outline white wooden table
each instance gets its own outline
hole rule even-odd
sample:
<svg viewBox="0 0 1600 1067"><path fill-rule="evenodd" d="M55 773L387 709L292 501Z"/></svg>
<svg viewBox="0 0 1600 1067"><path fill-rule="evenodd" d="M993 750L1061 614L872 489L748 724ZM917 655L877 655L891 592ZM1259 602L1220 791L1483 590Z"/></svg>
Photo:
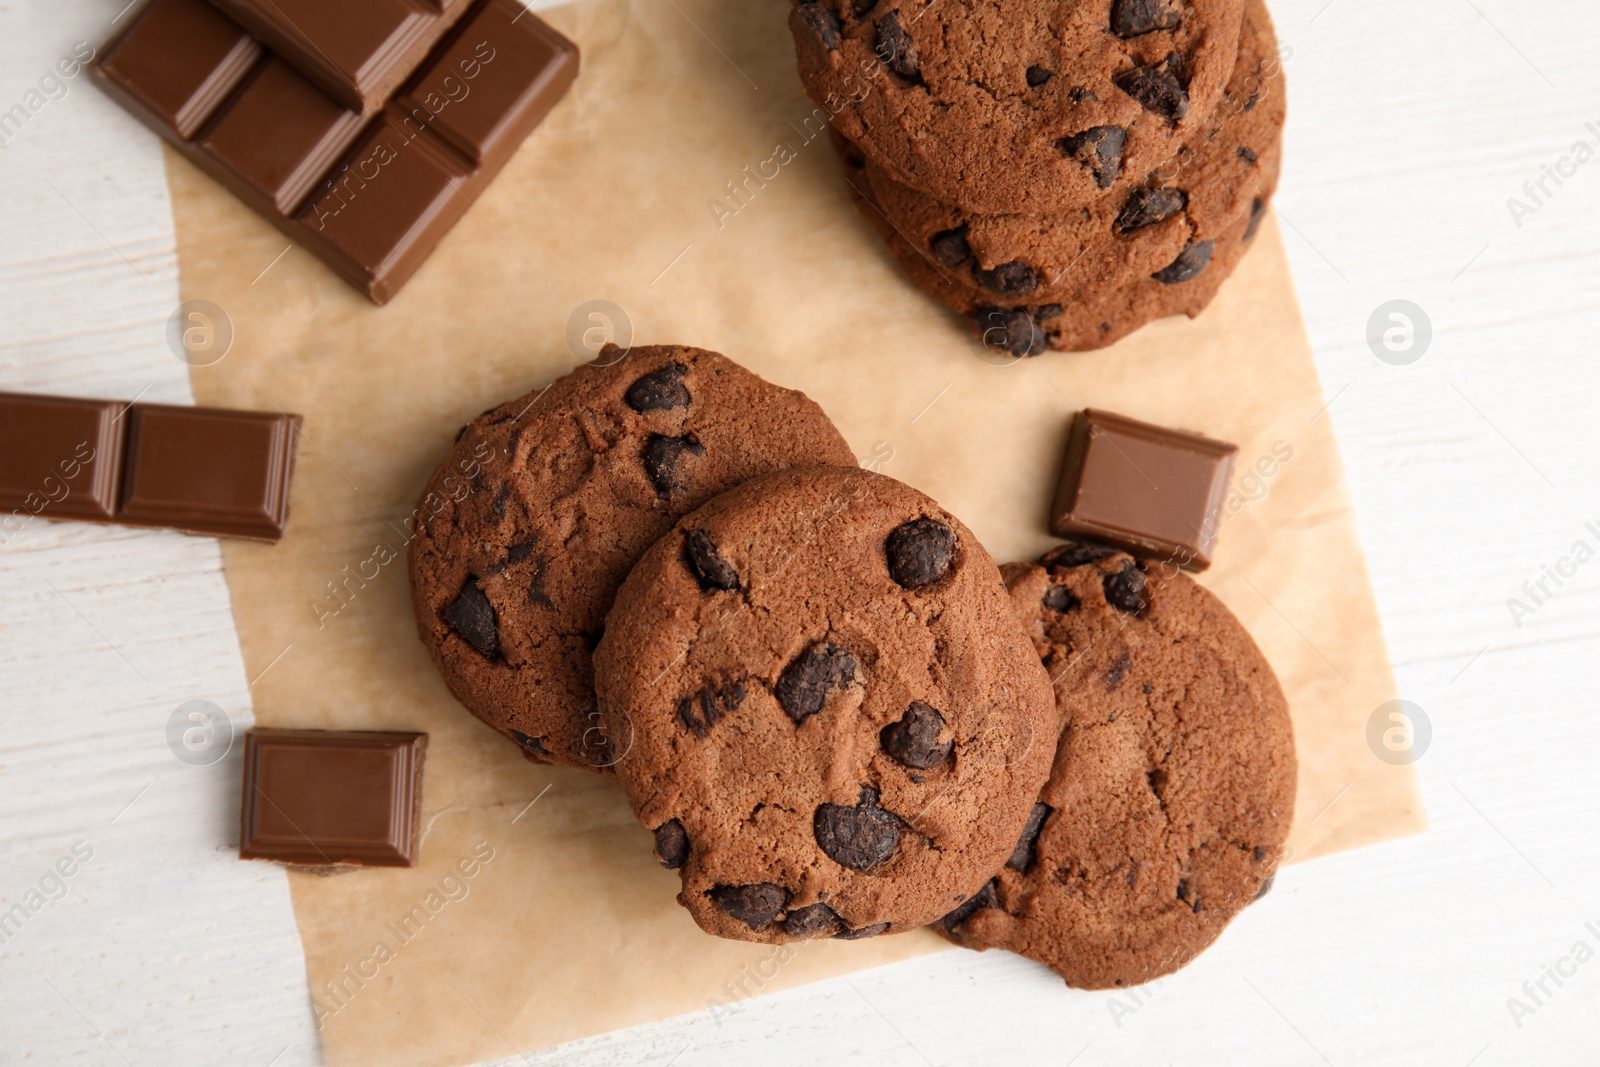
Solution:
<svg viewBox="0 0 1600 1067"><path fill-rule="evenodd" d="M1418 765L1434 829L1420 837L1296 867L1195 966L1135 996L1069 992L1043 968L1007 955L953 952L745 1003L730 1017L692 1016L506 1061L560 1064L1332 1064L1600 1064L1600 773L1600 564L1570 560L1559 582L1544 576L1581 542L1600 550L1600 160L1599 6L1588 0L1272 0L1288 59L1292 106L1280 214L1333 419L1344 449L1401 694L1426 710L1434 739ZM321 1063L284 876L231 858L236 763L188 767L167 748L167 718L185 699L211 699L247 725L249 697L214 542L152 532L32 523L0 549L0 916L21 902L27 918L0 928L0 1063L275 1065ZM0 1L0 106L43 102L0 151L0 388L188 401L187 372L163 341L178 289L169 204L156 142L78 78L40 83L77 41L102 42L125 0ZM1427 353L1407 366L1378 360L1366 342L1368 317L1395 298L1420 305L1432 323Z"/></svg>

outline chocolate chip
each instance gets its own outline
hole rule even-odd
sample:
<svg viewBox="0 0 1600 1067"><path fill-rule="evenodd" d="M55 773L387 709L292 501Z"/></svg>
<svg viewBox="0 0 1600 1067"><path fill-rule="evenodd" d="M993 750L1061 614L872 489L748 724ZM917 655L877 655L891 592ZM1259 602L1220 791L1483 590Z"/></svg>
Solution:
<svg viewBox="0 0 1600 1067"><path fill-rule="evenodd" d="M690 405L690 394L681 379L688 369L681 364L674 362L659 370L640 378L630 386L625 395L625 401L634 411L642 413L653 410L668 410L686 407Z"/></svg>
<svg viewBox="0 0 1600 1067"><path fill-rule="evenodd" d="M1113 83L1147 110L1165 117L1174 124L1187 115L1189 106L1186 89L1181 79L1182 62L1176 53L1170 53L1162 63L1137 67L1115 76Z"/></svg>
<svg viewBox="0 0 1600 1067"><path fill-rule="evenodd" d="M1166 0L1116 0L1111 11L1111 29L1119 38L1128 39L1159 30L1173 30L1180 26L1180 15L1170 7Z"/></svg>
<svg viewBox="0 0 1600 1067"><path fill-rule="evenodd" d="M953 931L979 910L986 908L999 908L999 903L995 881L991 879L983 888L940 919L935 923L948 933Z"/></svg>
<svg viewBox="0 0 1600 1067"><path fill-rule="evenodd" d="M712 901L718 908L757 931L768 928L787 903L791 894L785 889L770 883L754 883L740 886L720 885L708 891Z"/></svg>
<svg viewBox="0 0 1600 1067"><path fill-rule="evenodd" d="M1125 655L1117 660L1105 676L1105 685L1108 692L1114 690L1124 678L1127 672L1131 667L1131 659Z"/></svg>
<svg viewBox="0 0 1600 1067"><path fill-rule="evenodd" d="M1036 318L1025 309L1020 307L1011 309L983 308L974 313L973 318L978 327L980 338L985 347L997 351L1002 351L1016 357L1036 356L1047 349L1047 336Z"/></svg>
<svg viewBox="0 0 1600 1067"><path fill-rule="evenodd" d="M828 51L836 51L840 43L840 25L837 17L831 10L819 3L802 3L796 10L798 16L818 37Z"/></svg>
<svg viewBox="0 0 1600 1067"><path fill-rule="evenodd" d="M1012 854L1006 862L1007 867L1020 872L1027 872L1035 863L1037 838L1045 821L1054 809L1044 803L1035 803Z"/></svg>
<svg viewBox="0 0 1600 1067"><path fill-rule="evenodd" d="M1236 155L1241 159L1251 164L1255 164L1258 160L1258 154L1252 149L1246 146L1239 146L1236 151Z"/></svg>
<svg viewBox="0 0 1600 1067"><path fill-rule="evenodd" d="M1089 100L1098 102L1099 98L1094 92L1085 87L1074 87L1069 92L1069 97L1075 105L1080 104L1085 100Z"/></svg>
<svg viewBox="0 0 1600 1067"><path fill-rule="evenodd" d="M826 931L833 931L841 929L843 925L838 915L827 904L817 903L789 911L783 923L783 932L792 937L804 937Z"/></svg>
<svg viewBox="0 0 1600 1067"><path fill-rule="evenodd" d="M456 597L443 611L443 620L480 654L490 659L498 654L498 644L496 612L475 578L469 578Z"/></svg>
<svg viewBox="0 0 1600 1067"><path fill-rule="evenodd" d="M874 937L887 931L890 927L890 923L884 922L852 930L847 929L833 935L834 939L852 941Z"/></svg>
<svg viewBox="0 0 1600 1067"><path fill-rule="evenodd" d="M936 259L946 267L954 268L959 267L972 259L973 253L968 240L968 226L964 224L957 228L943 231L934 235L930 242L930 247Z"/></svg>
<svg viewBox="0 0 1600 1067"><path fill-rule="evenodd" d="M1266 878L1261 884L1256 894L1252 899L1252 903L1260 900L1270 893L1274 885L1276 876L1275 873Z"/></svg>
<svg viewBox="0 0 1600 1067"><path fill-rule="evenodd" d="M854 0L853 11L855 16L859 18L869 13L876 8L879 0Z"/></svg>
<svg viewBox="0 0 1600 1067"><path fill-rule="evenodd" d="M921 770L929 769L943 762L950 752L953 741L940 742L938 738L945 725L943 718L935 709L920 701L913 701L900 720L883 728L880 734L880 743L885 752L900 763L908 767Z"/></svg>
<svg viewBox="0 0 1600 1067"><path fill-rule="evenodd" d="M675 818L664 823L655 830L655 851L658 859L663 867L669 870L675 870L683 867L687 860L689 852L689 842L685 831L680 821Z"/></svg>
<svg viewBox="0 0 1600 1067"><path fill-rule="evenodd" d="M1127 136L1127 130L1114 126L1098 126L1058 141L1058 148L1091 171L1098 188L1105 189L1111 186L1121 171L1122 155Z"/></svg>
<svg viewBox="0 0 1600 1067"><path fill-rule="evenodd" d="M719 686L707 683L696 695L682 698L678 701L677 712L681 723L697 737L704 738L717 721L740 707L746 694L743 684L726 680Z"/></svg>
<svg viewBox="0 0 1600 1067"><path fill-rule="evenodd" d="M841 865L854 870L871 871L891 859L899 844L902 821L894 814L878 806L878 792L870 787L862 787L856 807L827 804L819 805L814 817L814 833L819 846L825 854Z"/></svg>
<svg viewBox="0 0 1600 1067"><path fill-rule="evenodd" d="M1117 232L1127 234L1157 224L1182 212L1187 207L1187 194L1181 190L1168 188L1138 189L1130 195L1116 221Z"/></svg>
<svg viewBox="0 0 1600 1067"><path fill-rule="evenodd" d="M891 576L901 587L920 588L937 582L949 572L955 548L955 535L948 525L932 518L922 517L903 524L890 533L885 544L888 567Z"/></svg>
<svg viewBox="0 0 1600 1067"><path fill-rule="evenodd" d="M680 475L677 469L682 456L686 453L696 456L703 454L704 448L690 437L670 437L652 433L643 450L643 462L646 474L659 495L666 496L676 489L687 488L687 482Z"/></svg>
<svg viewBox="0 0 1600 1067"><path fill-rule="evenodd" d="M811 645L785 669L774 688L774 694L780 706L798 724L823 709L829 689L844 689L854 681L858 665L854 656L847 650L825 641Z"/></svg>
<svg viewBox="0 0 1600 1067"><path fill-rule="evenodd" d="M920 61L914 41L900 22L898 12L890 11L878 20L876 51L880 58L899 76L909 81L920 81Z"/></svg>
<svg viewBox="0 0 1600 1067"><path fill-rule="evenodd" d="M1081 603L1077 596L1063 586L1052 584L1046 591L1042 599L1043 604L1048 610L1062 614L1076 611L1080 608Z"/></svg>
<svg viewBox="0 0 1600 1067"><path fill-rule="evenodd" d="M685 536L685 559L704 591L715 589L727 591L736 590L741 586L735 568L718 554L715 544L706 532L699 530L690 530Z"/></svg>
<svg viewBox="0 0 1600 1067"><path fill-rule="evenodd" d="M1036 87L1044 85L1053 77L1053 72L1038 65L1033 65L1026 69L1026 82L1029 87Z"/></svg>
<svg viewBox="0 0 1600 1067"><path fill-rule="evenodd" d="M1267 205L1263 199L1258 197L1253 200L1251 207L1249 222L1242 238L1243 242L1249 242L1255 237L1265 216Z"/></svg>
<svg viewBox="0 0 1600 1067"><path fill-rule="evenodd" d="M981 286L998 295L1015 298L1024 297L1038 286L1038 277L1034 269L1020 261L1013 261L997 266L990 270L983 270L974 262L971 274Z"/></svg>
<svg viewBox="0 0 1600 1067"><path fill-rule="evenodd" d="M1120 571L1104 575L1102 581L1105 598L1109 605L1126 614L1138 616L1149 606L1144 573L1134 563L1129 562Z"/></svg>
<svg viewBox="0 0 1600 1067"><path fill-rule="evenodd" d="M1071 569L1104 559L1116 554L1117 550L1113 547L1095 543L1080 542L1065 544L1049 552L1041 558L1041 564L1048 568L1062 568Z"/></svg>
<svg viewBox="0 0 1600 1067"><path fill-rule="evenodd" d="M1064 310L1061 304L1052 303L1038 306L1034 314L1035 319L1040 322L1060 316Z"/></svg>
<svg viewBox="0 0 1600 1067"><path fill-rule="evenodd" d="M512 737L522 748L531 753L540 756L548 755L548 751L541 739L512 729L510 733Z"/></svg>
<svg viewBox="0 0 1600 1067"><path fill-rule="evenodd" d="M1200 274L1209 264L1214 252L1214 242L1209 240L1190 243L1169 266L1151 276L1165 285L1179 284L1191 280Z"/></svg>

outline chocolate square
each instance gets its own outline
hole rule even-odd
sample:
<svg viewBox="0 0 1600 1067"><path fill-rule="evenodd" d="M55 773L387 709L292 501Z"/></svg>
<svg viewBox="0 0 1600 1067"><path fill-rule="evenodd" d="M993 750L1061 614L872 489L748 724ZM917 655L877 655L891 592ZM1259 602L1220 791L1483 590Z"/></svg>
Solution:
<svg viewBox="0 0 1600 1067"><path fill-rule="evenodd" d="M117 480L122 460L121 424L125 405L118 402L0 393L0 510L54 518L110 519L116 509Z"/></svg>
<svg viewBox="0 0 1600 1067"><path fill-rule="evenodd" d="M261 46L244 30L202 0L153 0L101 61L100 68L118 93L133 99L187 141L261 56Z"/></svg>

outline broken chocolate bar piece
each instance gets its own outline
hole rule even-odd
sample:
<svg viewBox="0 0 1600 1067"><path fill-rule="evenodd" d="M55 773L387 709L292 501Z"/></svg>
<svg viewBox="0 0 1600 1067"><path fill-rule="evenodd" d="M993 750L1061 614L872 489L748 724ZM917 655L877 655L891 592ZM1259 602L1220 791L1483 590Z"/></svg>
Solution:
<svg viewBox="0 0 1600 1067"><path fill-rule="evenodd" d="M428 735L420 733L255 729L246 734L241 805L240 858L276 861L297 867L329 869L351 866L410 867L416 862L419 844L421 769Z"/></svg>
<svg viewBox="0 0 1600 1067"><path fill-rule="evenodd" d="M275 542L281 538L288 514L288 497L300 417L295 415L0 393L0 519L7 535L28 516L175 529L190 533L240 537Z"/></svg>
<svg viewBox="0 0 1600 1067"><path fill-rule="evenodd" d="M1190 433L1169 429L1104 411L1085 410L1078 413L1071 430L1064 469L1052 512L1052 530L1061 537L1102 541L1142 557L1165 560L1189 570L1202 571L1211 565L1223 506L1238 447Z"/></svg>

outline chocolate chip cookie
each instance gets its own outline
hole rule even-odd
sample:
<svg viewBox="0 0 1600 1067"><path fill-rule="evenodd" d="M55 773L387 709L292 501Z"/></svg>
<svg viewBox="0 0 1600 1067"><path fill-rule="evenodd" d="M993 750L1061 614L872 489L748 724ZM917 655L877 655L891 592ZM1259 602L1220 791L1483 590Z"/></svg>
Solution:
<svg viewBox="0 0 1600 1067"><path fill-rule="evenodd" d="M812 99L831 116L838 129L895 179L936 198L974 212L1064 211L1093 202L1125 174L1144 176L1159 167L1216 107L1235 61L1243 0L947 0L931 5L919 0L805 0L790 11L801 80Z"/></svg>
<svg viewBox="0 0 1600 1067"><path fill-rule="evenodd" d="M1271 668L1242 626L1213 595L1176 569L1143 563L1106 547L1075 543L1053 551L1038 564L1012 564L1003 569L1015 611L1025 622L1052 681L1065 722L1052 773L1014 850L990 885L934 926L952 941L975 948L1003 947L1044 963L1076 987L1098 989L1137 985L1180 969L1211 943L1233 917L1270 887L1293 816L1297 766L1287 704Z"/></svg>
<svg viewBox="0 0 1600 1067"><path fill-rule="evenodd" d="M1051 763L1058 719L1047 675L1008 602L995 565L968 529L929 498L885 476L857 469L816 468L779 473L747 483L682 519L643 558L620 590L595 656L596 684L607 734L619 753L617 771L633 811L653 835L659 861L682 874L680 901L704 930L728 938L775 943L823 937L857 938L925 925L967 900L1009 855Z"/></svg>
<svg viewBox="0 0 1600 1067"><path fill-rule="evenodd" d="M518 743L530 759L605 769L616 756L605 743L595 706L590 658L617 588L642 553L681 516L749 478L790 467L855 463L851 450L821 409L801 393L771 385L720 354L677 346L606 348L598 358L541 390L490 410L464 427L423 495L409 566L420 634L453 694L474 714Z"/></svg>

